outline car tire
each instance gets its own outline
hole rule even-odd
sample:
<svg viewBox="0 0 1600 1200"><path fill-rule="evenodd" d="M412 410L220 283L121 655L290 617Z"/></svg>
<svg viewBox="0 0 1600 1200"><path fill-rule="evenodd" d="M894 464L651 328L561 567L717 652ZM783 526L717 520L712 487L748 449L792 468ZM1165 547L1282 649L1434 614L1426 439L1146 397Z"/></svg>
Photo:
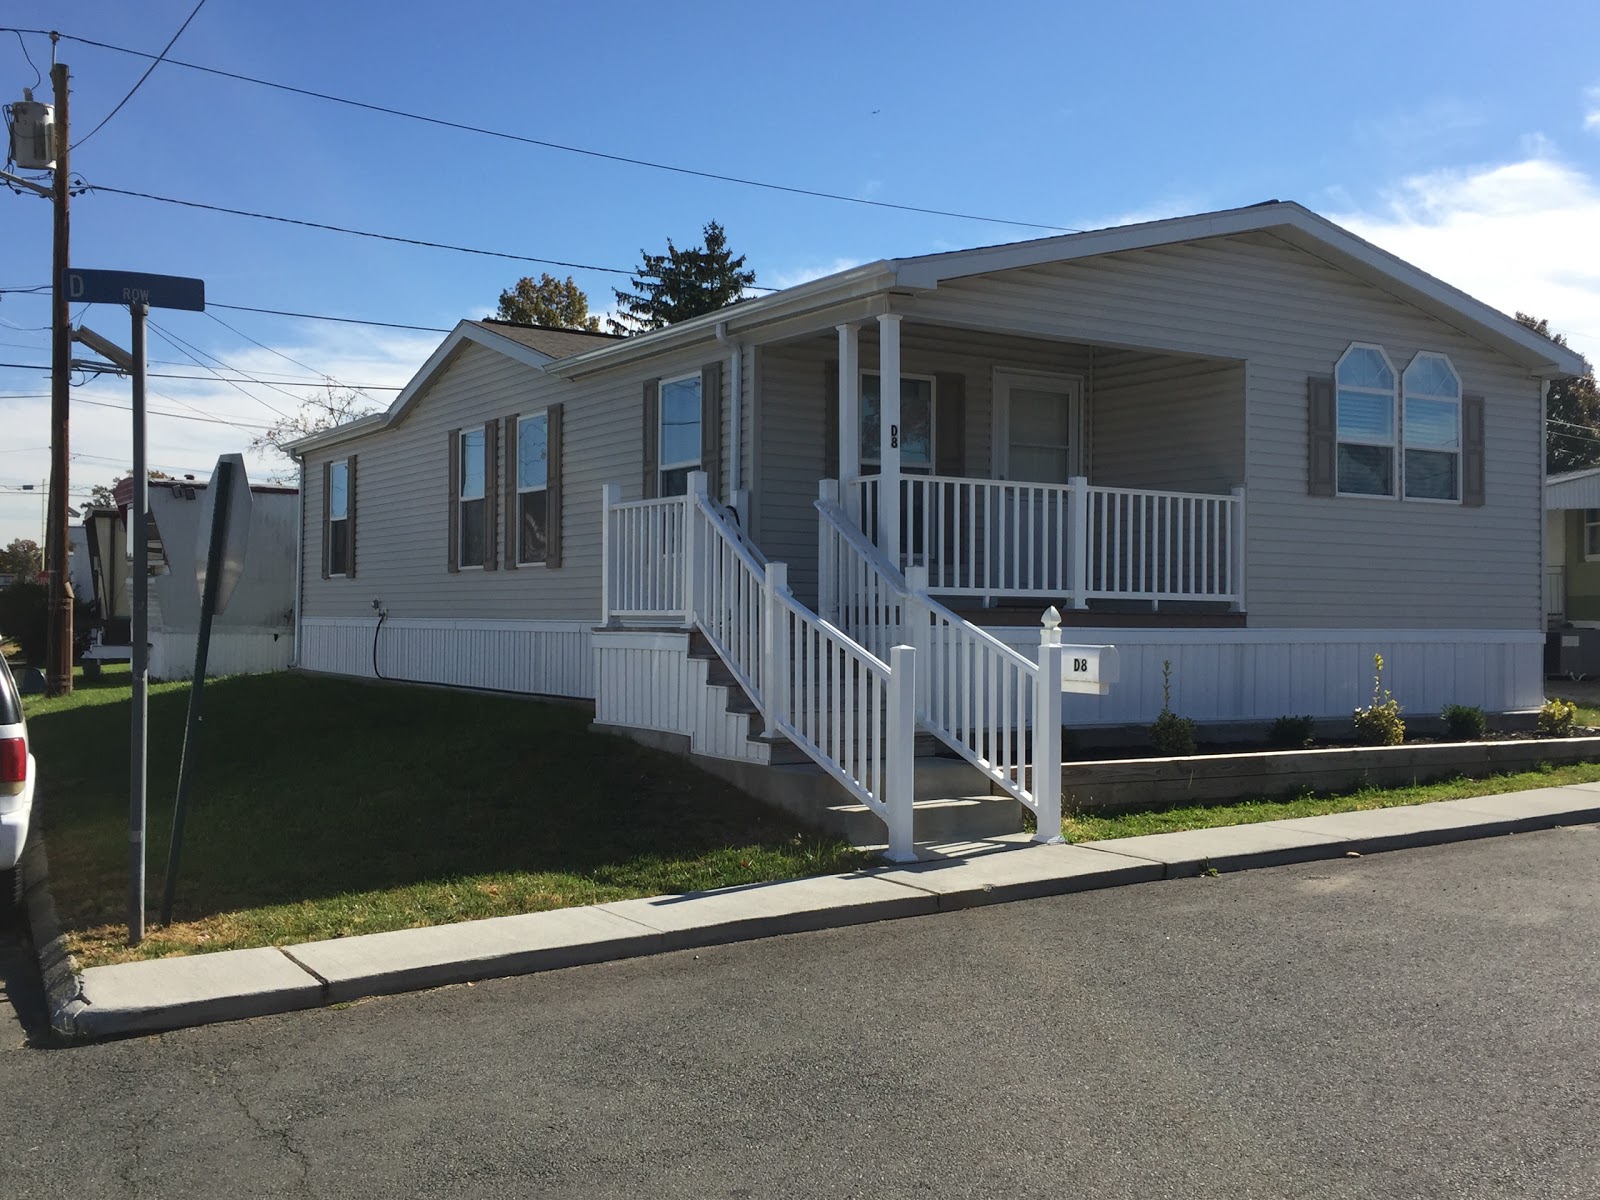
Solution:
<svg viewBox="0 0 1600 1200"><path fill-rule="evenodd" d="M23 880L21 865L0 871L0 919L8 919L21 910L23 895Z"/></svg>

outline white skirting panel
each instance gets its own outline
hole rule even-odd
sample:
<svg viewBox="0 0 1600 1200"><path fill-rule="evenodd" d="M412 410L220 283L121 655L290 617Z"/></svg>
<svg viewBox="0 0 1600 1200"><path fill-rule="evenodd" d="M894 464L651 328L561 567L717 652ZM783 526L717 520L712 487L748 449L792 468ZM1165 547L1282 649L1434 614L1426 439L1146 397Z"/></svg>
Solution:
<svg viewBox="0 0 1600 1200"><path fill-rule="evenodd" d="M385 621L377 642L377 671L387 679L589 699L594 697L590 625L576 621L491 621L391 618ZM372 678L375 618L361 620L304 617L297 665L310 670Z"/></svg>
<svg viewBox="0 0 1600 1200"><path fill-rule="evenodd" d="M1063 628L1064 642L1117 646L1121 678L1104 697L1069 693L1063 697L1065 725L1151 723L1162 708L1162 661L1172 662L1172 710L1200 721L1270 720L1281 715L1309 715L1321 718L1349 717L1355 708L1372 702L1374 653L1384 655L1383 683L1407 713L1433 715L1452 702L1478 706L1491 713L1530 708L1543 704L1543 633L1517 630L1360 630ZM1023 627L997 627L987 631L1031 658L1037 657L1039 631Z"/></svg>
<svg viewBox="0 0 1600 1200"><path fill-rule="evenodd" d="M290 629L234 628L214 626L208 650L206 672L208 677L242 674L268 673L287 669L292 659L293 637ZM150 674L154 680L177 680L192 678L198 633L155 630L150 634Z"/></svg>
<svg viewBox="0 0 1600 1200"><path fill-rule="evenodd" d="M596 669L596 722L689 735L693 752L720 758L766 763L770 756L766 745L750 740L748 717L726 712L727 688L707 684L708 661L690 658L688 633L604 631L593 634Z"/></svg>

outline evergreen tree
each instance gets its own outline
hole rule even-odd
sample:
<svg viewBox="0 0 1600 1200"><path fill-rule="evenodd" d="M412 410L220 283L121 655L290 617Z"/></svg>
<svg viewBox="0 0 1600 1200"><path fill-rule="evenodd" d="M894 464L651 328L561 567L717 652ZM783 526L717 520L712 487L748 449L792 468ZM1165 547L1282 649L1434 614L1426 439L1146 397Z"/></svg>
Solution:
<svg viewBox="0 0 1600 1200"><path fill-rule="evenodd" d="M1556 474L1600 465L1600 393L1592 369L1586 375L1552 382L1549 388L1546 433L1547 472ZM1550 332L1549 322L1518 311L1516 319L1530 329L1562 346L1567 346L1566 337Z"/></svg>
<svg viewBox="0 0 1600 1200"><path fill-rule="evenodd" d="M745 256L732 257L722 226L712 220L703 229L704 245L681 250L668 240L666 253L657 255L642 251L642 265L631 281L634 291L614 290L619 314L609 322L614 331L630 335L659 329L734 304L755 282L755 272L744 270Z"/></svg>
<svg viewBox="0 0 1600 1200"><path fill-rule="evenodd" d="M510 289L501 292L499 299L498 319L517 323L557 328L598 331L600 326L599 318L589 314L587 296L570 275L563 281L544 272L536 283L531 277L523 277Z"/></svg>

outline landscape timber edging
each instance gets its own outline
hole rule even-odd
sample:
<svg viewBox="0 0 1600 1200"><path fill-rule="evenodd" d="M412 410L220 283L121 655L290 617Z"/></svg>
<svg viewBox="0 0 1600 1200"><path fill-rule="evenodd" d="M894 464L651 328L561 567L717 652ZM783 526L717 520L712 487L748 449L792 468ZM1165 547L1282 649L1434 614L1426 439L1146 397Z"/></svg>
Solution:
<svg viewBox="0 0 1600 1200"><path fill-rule="evenodd" d="M1063 811L1109 811L1296 795L1309 791L1342 792L1364 787L1397 787L1463 776L1473 778L1530 770L1541 764L1563 765L1600 759L1600 736L1587 736L1391 746L1289 750L1065 763L1063 770Z"/></svg>

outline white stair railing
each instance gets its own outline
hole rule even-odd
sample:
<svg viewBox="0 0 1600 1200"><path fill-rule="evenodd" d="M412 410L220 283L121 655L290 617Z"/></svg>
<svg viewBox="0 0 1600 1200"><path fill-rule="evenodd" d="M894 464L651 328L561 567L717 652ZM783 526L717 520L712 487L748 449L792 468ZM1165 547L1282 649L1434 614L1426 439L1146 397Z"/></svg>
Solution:
<svg viewBox="0 0 1600 1200"><path fill-rule="evenodd" d="M918 676L917 717L923 726L1036 815L1036 841L1060 842L1061 726L1061 644L1058 616L1042 630L1039 662L1031 661L929 597L925 567L913 567L906 578L891 566L839 506L836 481L823 481L817 506L823 559L821 606L841 613L847 631L858 640L884 639L890 619L901 621L900 637L910 641L923 665Z"/></svg>
<svg viewBox="0 0 1600 1200"><path fill-rule="evenodd" d="M693 471L688 496L660 501L622 502L616 485L607 485L603 500L605 617L624 618L679 616L703 634L760 710L767 729L788 738L843 787L885 822L890 861L914 860L914 756L917 656L913 646L889 645L880 657L796 600L788 585L786 564L767 562L726 508L707 495L707 475Z"/></svg>

